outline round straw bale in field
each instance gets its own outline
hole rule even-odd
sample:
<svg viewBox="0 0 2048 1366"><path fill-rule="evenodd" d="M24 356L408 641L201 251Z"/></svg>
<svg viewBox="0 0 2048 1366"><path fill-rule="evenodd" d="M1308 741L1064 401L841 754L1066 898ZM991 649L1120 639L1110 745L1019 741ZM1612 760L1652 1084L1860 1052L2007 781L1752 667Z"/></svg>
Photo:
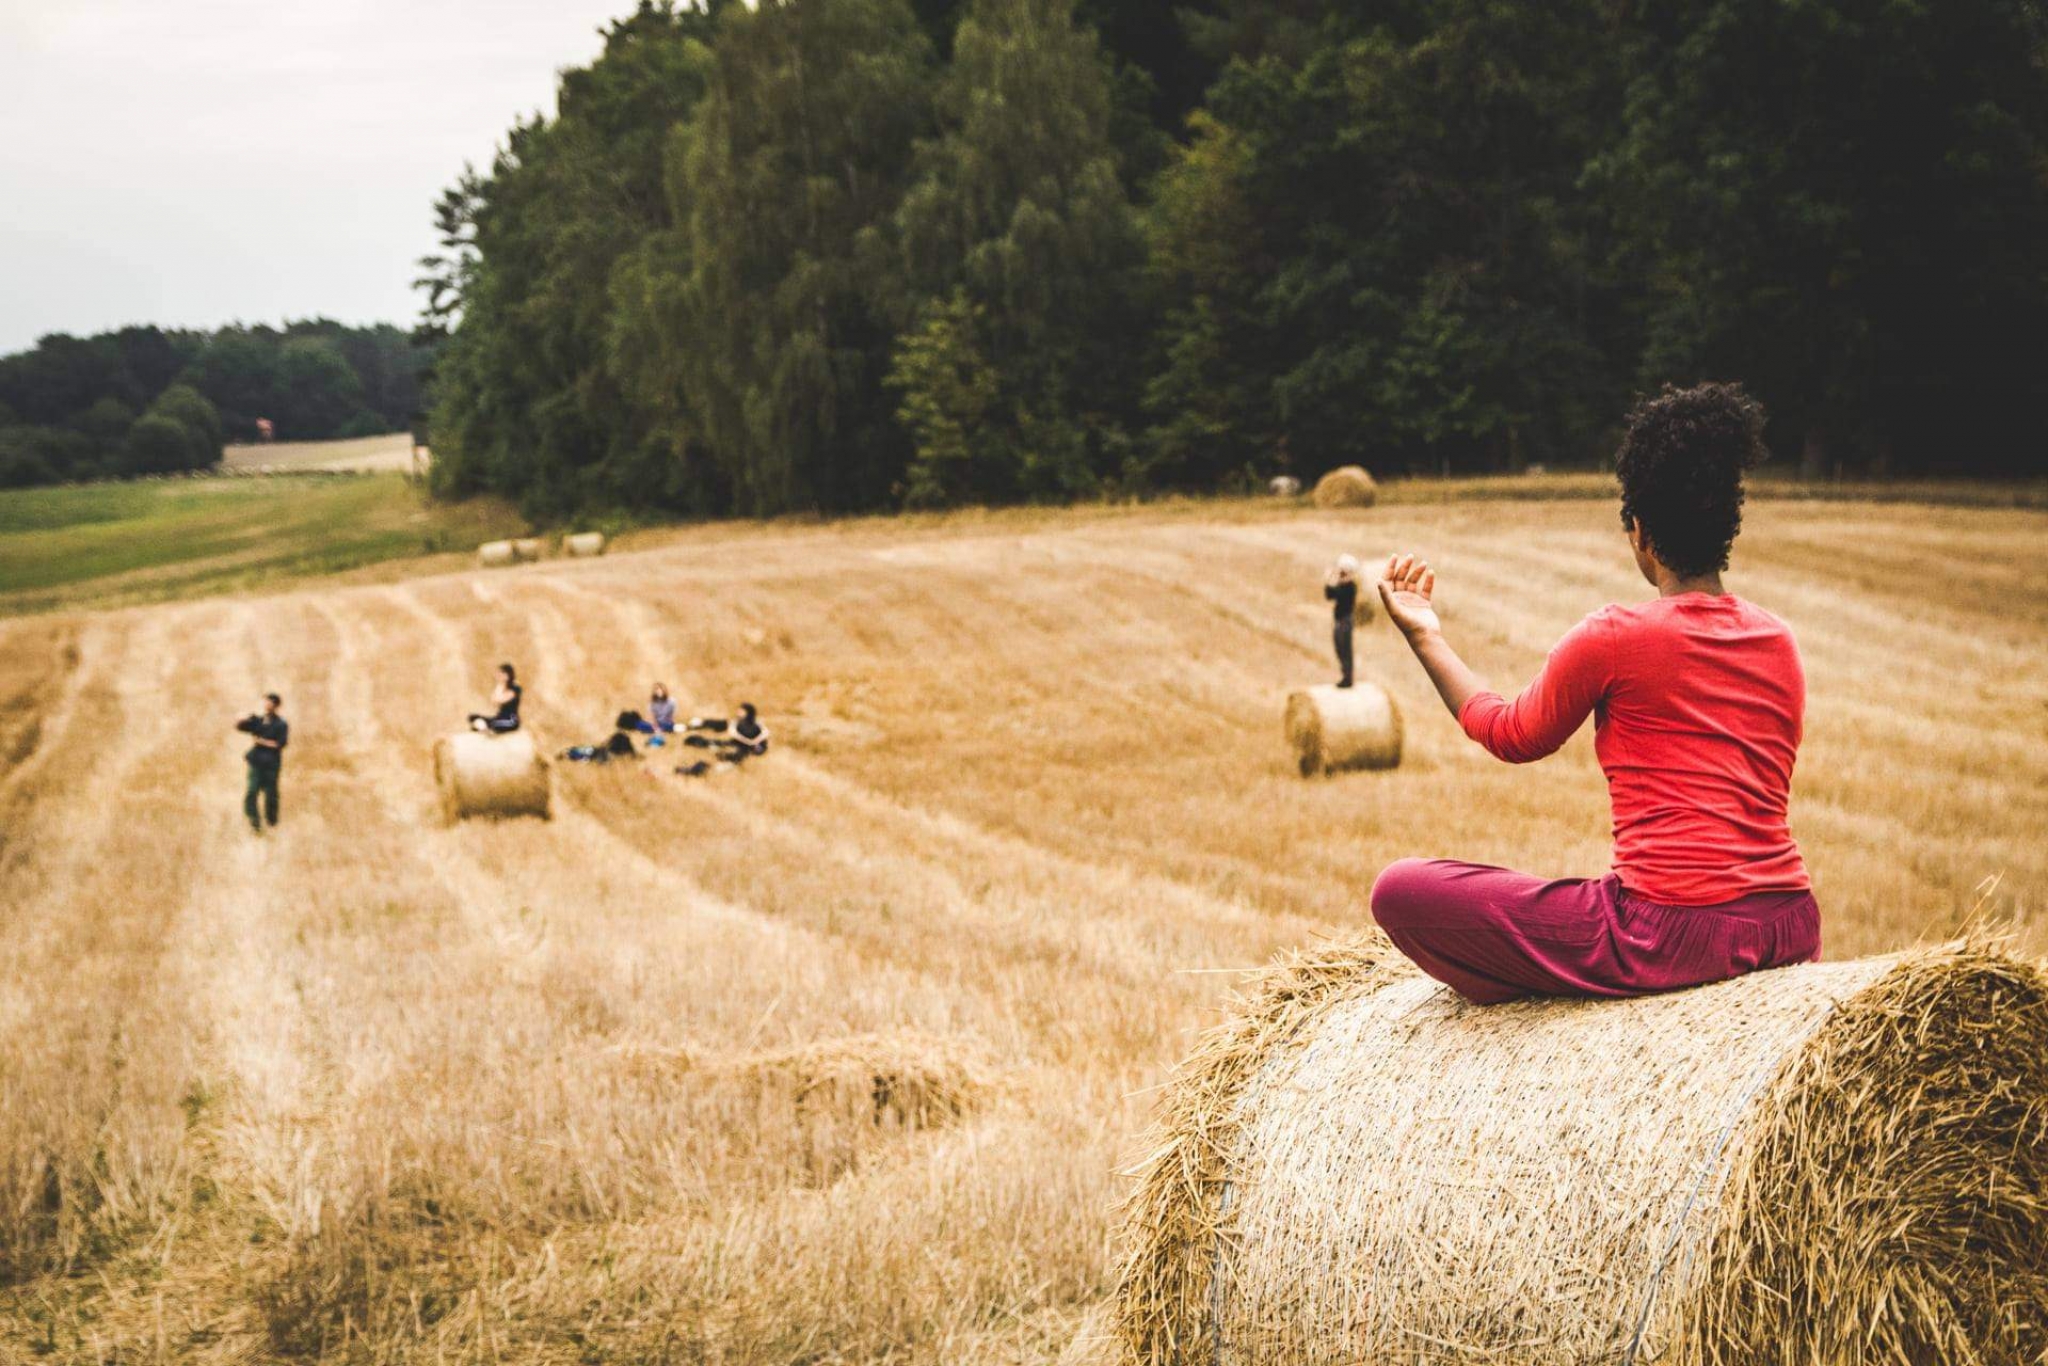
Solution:
<svg viewBox="0 0 2048 1366"><path fill-rule="evenodd" d="M1400 764L1403 738L1402 720L1392 698L1378 686L1360 679L1348 690L1327 684L1293 692L1286 698L1284 732L1304 777L1357 769L1388 769Z"/></svg>
<svg viewBox="0 0 2048 1366"><path fill-rule="evenodd" d="M1369 473L1360 466L1348 465L1336 468L1323 475L1316 483L1312 496L1315 506L1321 508L1372 507L1376 500L1376 485Z"/></svg>
<svg viewBox="0 0 2048 1366"><path fill-rule="evenodd" d="M495 735L466 731L439 739L434 748L434 768L445 820L450 824L472 817L551 816L551 778L548 764L526 731Z"/></svg>
<svg viewBox="0 0 2048 1366"><path fill-rule="evenodd" d="M545 550L544 542L540 537L514 539L511 543L515 556L520 562L532 562L541 559Z"/></svg>
<svg viewBox="0 0 2048 1366"><path fill-rule="evenodd" d="M1268 491L1271 496L1281 498L1292 498L1300 495L1302 487L1300 480L1292 475L1280 475L1270 479L1268 483Z"/></svg>
<svg viewBox="0 0 2048 1366"><path fill-rule="evenodd" d="M1169 1085L1127 1210L1115 1329L1127 1359L1207 1366L1485 1362L1776 1366L1780 1363L2040 1363L2048 1344L2048 973L1979 945L1957 945L1876 959L1793 966L1679 993L1620 1001L1537 1001L1475 1008L1418 972L1379 935L1321 947L1275 967L1236 1020L1211 1033Z"/></svg>
<svg viewBox="0 0 2048 1366"><path fill-rule="evenodd" d="M562 543L565 553L574 557L591 557L603 554L606 547L606 538L602 532L587 532L564 536Z"/></svg>
<svg viewBox="0 0 2048 1366"><path fill-rule="evenodd" d="M512 542L508 540L485 542L477 547L477 557L479 565L486 567L501 567L510 565L516 562L518 557Z"/></svg>

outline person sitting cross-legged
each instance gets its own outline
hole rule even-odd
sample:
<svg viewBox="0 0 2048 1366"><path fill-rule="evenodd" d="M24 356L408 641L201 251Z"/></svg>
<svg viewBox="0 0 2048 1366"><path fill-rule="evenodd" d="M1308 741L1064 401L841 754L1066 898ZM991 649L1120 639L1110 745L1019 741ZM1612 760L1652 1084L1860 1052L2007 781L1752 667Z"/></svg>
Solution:
<svg viewBox="0 0 2048 1366"><path fill-rule="evenodd" d="M1601 878L1548 878L1459 860L1407 858L1382 870L1371 891L1371 912L1400 951L1474 1003L1491 1004L1530 995L1627 996L1685 987L1819 957L1822 918L1788 820L1789 791L1803 726L1805 680L1793 633L1778 617L1726 591L1720 577L1740 525L1744 471L1762 455L1763 411L1735 385L1708 384L1665 393L1636 407L1618 455L1622 523L1634 561L1658 595L1650 601L1601 607L1564 635L1535 679L1511 702L1489 689L1448 644L1432 602L1435 573L1413 554L1390 558L1378 587L1383 603L1464 732L1501 760L1525 764L1553 753L1592 716L1596 751L1610 790L1614 844L1612 870Z"/></svg>
<svg viewBox="0 0 2048 1366"><path fill-rule="evenodd" d="M520 725L519 711L524 691L517 681L514 665L502 662L497 668L497 680L491 698L495 710L489 714L471 713L468 719L471 729L482 733L501 734L518 730Z"/></svg>

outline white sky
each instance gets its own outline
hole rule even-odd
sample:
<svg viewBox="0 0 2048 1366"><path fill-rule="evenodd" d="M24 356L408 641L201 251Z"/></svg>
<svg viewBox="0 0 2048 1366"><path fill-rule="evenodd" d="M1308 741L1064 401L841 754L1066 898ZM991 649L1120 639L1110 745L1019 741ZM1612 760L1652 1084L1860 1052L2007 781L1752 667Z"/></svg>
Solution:
<svg viewBox="0 0 2048 1366"><path fill-rule="evenodd" d="M192 327L324 315L350 322L413 322L415 258L434 249L432 203L468 160L485 167L516 117L554 107L555 72L595 57L602 25L634 8L631 0L0 0L0 354L20 350L51 330L84 335L133 322Z"/></svg>

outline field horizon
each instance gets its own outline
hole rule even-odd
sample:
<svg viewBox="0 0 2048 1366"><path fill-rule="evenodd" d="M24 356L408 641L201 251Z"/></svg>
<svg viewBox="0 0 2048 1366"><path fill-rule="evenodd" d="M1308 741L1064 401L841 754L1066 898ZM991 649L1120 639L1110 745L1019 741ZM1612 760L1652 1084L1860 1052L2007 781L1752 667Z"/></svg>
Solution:
<svg viewBox="0 0 2048 1366"><path fill-rule="evenodd" d="M17 950L0 1004L0 1358L119 1361L1028 1362L1080 1358L1109 1286L1113 1207L1158 1082L1224 1006L1237 971L1361 923L1376 870L1409 853L1473 858L1566 877L1603 871L1608 810L1588 734L1534 768L1501 766L1464 740L1383 620L1360 633L1360 670L1395 697L1408 731L1399 769L1304 782L1279 738L1283 693L1333 675L1319 576L1335 554L1423 550L1441 573L1448 635L1502 689L1525 683L1558 633L1604 602L1647 597L1602 498L1403 500L1364 511L1246 502L646 529L606 558L479 572L443 559L377 583L324 579L154 605L0 618L0 910ZM1728 585L1790 621L1803 646L1811 699L1792 817L1825 910L1827 957L1879 952L1992 922L2035 956L2048 940L2048 511L1899 501L1813 501L1765 495L1752 503ZM671 749L602 768L557 765L554 820L439 825L428 751L481 700L499 659L520 665L532 728L547 751L598 739L661 678L688 713L759 703L776 739L768 757L713 780L677 777ZM293 725L280 829L259 839L242 825L238 717L274 686Z"/></svg>

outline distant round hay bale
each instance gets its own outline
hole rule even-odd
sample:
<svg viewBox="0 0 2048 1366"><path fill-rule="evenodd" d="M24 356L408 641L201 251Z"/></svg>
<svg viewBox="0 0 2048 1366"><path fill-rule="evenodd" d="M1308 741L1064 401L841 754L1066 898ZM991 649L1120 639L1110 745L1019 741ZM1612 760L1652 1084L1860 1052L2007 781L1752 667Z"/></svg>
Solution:
<svg viewBox="0 0 2048 1366"><path fill-rule="evenodd" d="M472 817L505 817L531 815L547 819L551 813L551 779L548 764L525 731L499 735L465 732L441 738L434 747L434 767L445 822L451 825Z"/></svg>
<svg viewBox="0 0 2048 1366"><path fill-rule="evenodd" d="M565 553L574 557L591 557L603 554L606 547L606 538L602 532L587 532L564 536L562 543Z"/></svg>
<svg viewBox="0 0 2048 1366"><path fill-rule="evenodd" d="M1695 990L1626 1001L1542 1001L1470 1007L1371 934L1276 966L1236 1020L1211 1033L1169 1086L1126 1216L1115 1325L1126 1358L1146 1363L1527 1362L1762 1366L1790 1361L2040 1363L2048 1343L2048 976L2035 966L1973 945L1765 972Z"/></svg>
<svg viewBox="0 0 2048 1366"><path fill-rule="evenodd" d="M1282 498L1292 498L1300 495L1302 487L1300 480L1292 475L1274 476L1268 483L1268 491L1271 496Z"/></svg>
<svg viewBox="0 0 2048 1366"><path fill-rule="evenodd" d="M1312 497L1317 508L1372 507L1376 501L1376 485L1369 473L1360 466L1348 465L1336 468L1323 475L1316 483Z"/></svg>
<svg viewBox="0 0 2048 1366"><path fill-rule="evenodd" d="M1388 769L1400 764L1404 731L1399 713L1390 695L1374 684L1359 679L1350 689L1322 685L1290 693L1285 703L1284 730L1303 777L1357 769Z"/></svg>
<svg viewBox="0 0 2048 1366"><path fill-rule="evenodd" d="M484 543L478 546L477 557L479 565L485 567L502 567L511 565L517 562L518 557L512 541L500 540Z"/></svg>
<svg viewBox="0 0 2048 1366"><path fill-rule="evenodd" d="M517 559L522 562L532 562L540 560L545 552L544 542L540 537L515 539L510 542Z"/></svg>

